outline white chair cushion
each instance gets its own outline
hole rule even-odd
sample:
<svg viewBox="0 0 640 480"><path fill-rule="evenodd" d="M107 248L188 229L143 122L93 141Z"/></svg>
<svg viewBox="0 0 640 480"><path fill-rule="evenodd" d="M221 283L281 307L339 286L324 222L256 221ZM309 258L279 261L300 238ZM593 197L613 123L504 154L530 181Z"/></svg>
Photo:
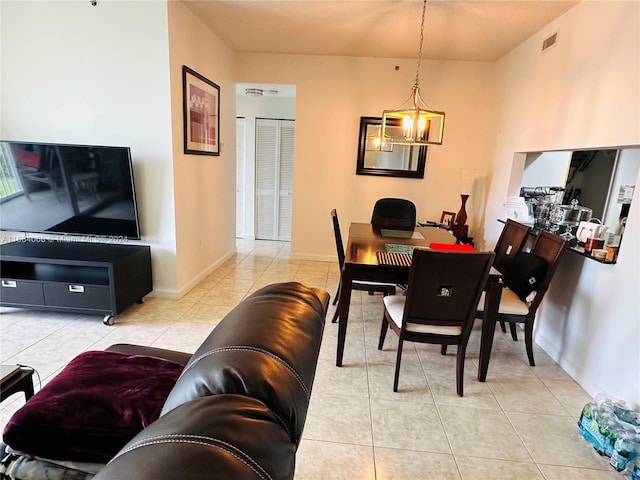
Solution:
<svg viewBox="0 0 640 480"><path fill-rule="evenodd" d="M508 287L503 287L501 297L499 308L499 313L511 315L527 315L529 311L529 307L527 303L523 301L512 291ZM479 311L484 311L485 293L483 291L477 309Z"/></svg>
<svg viewBox="0 0 640 480"><path fill-rule="evenodd" d="M457 326L450 326L430 325L411 323L407 323L406 330L412 332L419 333L456 336L462 334L462 328ZM383 298L384 305L389 315L398 328L401 328L402 324L406 296L395 295L394 296L387 296Z"/></svg>

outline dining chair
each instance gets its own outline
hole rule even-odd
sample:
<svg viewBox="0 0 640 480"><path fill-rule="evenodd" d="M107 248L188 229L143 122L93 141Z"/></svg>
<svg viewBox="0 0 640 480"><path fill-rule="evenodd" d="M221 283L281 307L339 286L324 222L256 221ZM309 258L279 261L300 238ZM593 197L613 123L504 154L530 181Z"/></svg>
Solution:
<svg viewBox="0 0 640 480"><path fill-rule="evenodd" d="M54 152L53 148L47 148L44 152L28 150L12 145L11 152L15 159L17 170L22 182L24 194L27 199L31 201L30 192L38 188L33 186L37 183L41 184L45 184L55 193L57 200L61 202L64 200L60 192L60 187L63 183L60 170L57 166L57 161L54 156Z"/></svg>
<svg viewBox="0 0 640 480"><path fill-rule="evenodd" d="M463 384L464 364L467 344L473 325L477 305L488 278L490 269L495 256L494 252L447 252L415 249L413 253L406 296L388 296L383 299L384 311L378 347L380 351L383 347L387 330L390 328L399 336L393 390L397 392L403 345L405 341L436 344L441 344L441 354L446 354L446 345L457 345L456 374L456 391L459 396L463 396Z"/></svg>
<svg viewBox="0 0 640 480"><path fill-rule="evenodd" d="M342 239L338 217L336 209L332 209L330 214L332 220L340 273L340 280L336 294L332 303L336 305L339 299L342 282L342 274L345 258L344 246ZM395 295L396 291L396 284L372 282L366 282L354 280L352 283L352 290L367 291L371 294L375 292L383 293L383 295ZM332 320L332 324L337 321L339 314L339 307L337 306Z"/></svg>
<svg viewBox="0 0 640 480"><path fill-rule="evenodd" d="M562 253L567 243L563 238L541 229L530 252L521 252L516 255L503 275L503 285L497 320L503 323L509 322L512 339L517 341L516 323L524 323L525 343L528 359L531 366L535 366L533 351L533 327L537 310L542 301L556 271ZM476 318L483 318L484 298L484 293L480 300L476 314Z"/></svg>
<svg viewBox="0 0 640 480"><path fill-rule="evenodd" d="M416 225L416 208L414 203L409 200L397 198L382 198L377 200L374 206L371 221L373 227L404 230L413 230Z"/></svg>
<svg viewBox="0 0 640 480"><path fill-rule="evenodd" d="M504 274L514 257L523 250L530 231L531 227L515 221L511 219L507 219L497 243L494 249L495 255L494 268Z"/></svg>

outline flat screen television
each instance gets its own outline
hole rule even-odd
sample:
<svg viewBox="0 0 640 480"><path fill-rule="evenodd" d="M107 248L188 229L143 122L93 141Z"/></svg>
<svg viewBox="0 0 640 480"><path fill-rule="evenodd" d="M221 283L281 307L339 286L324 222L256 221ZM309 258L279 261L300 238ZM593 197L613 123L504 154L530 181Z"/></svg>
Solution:
<svg viewBox="0 0 640 480"><path fill-rule="evenodd" d="M101 237L107 240L140 239L140 231L130 150L126 147L56 144L9 141L0 141L0 230L16 232L81 235L92 237Z"/></svg>

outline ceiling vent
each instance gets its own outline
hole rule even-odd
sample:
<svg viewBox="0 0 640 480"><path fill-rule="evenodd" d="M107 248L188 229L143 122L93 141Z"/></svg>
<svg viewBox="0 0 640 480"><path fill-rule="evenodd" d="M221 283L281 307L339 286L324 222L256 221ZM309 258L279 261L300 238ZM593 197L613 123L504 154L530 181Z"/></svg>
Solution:
<svg viewBox="0 0 640 480"><path fill-rule="evenodd" d="M557 32L556 32L551 35L545 39L544 40L543 39L541 52L543 52L556 45L557 41Z"/></svg>
<svg viewBox="0 0 640 480"><path fill-rule="evenodd" d="M252 96L257 96L270 95L274 96L279 94L279 90L275 90L256 88L246 88L245 91L245 95Z"/></svg>

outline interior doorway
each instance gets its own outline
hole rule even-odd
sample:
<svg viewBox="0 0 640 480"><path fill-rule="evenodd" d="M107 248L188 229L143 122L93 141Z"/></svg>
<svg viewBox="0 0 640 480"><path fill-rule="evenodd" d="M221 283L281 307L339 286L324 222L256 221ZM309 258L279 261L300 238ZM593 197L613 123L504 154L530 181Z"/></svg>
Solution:
<svg viewBox="0 0 640 480"><path fill-rule="evenodd" d="M259 238L290 241L291 235L291 221L294 202L293 189L293 170L295 161L293 157L295 136L295 94L296 90L294 85L238 83L236 87L236 234L237 238L255 239ZM263 157L273 156L273 163L265 157L260 165L262 173L258 179L258 152ZM264 185L271 174L270 185ZM265 190L271 191L268 195Z"/></svg>

